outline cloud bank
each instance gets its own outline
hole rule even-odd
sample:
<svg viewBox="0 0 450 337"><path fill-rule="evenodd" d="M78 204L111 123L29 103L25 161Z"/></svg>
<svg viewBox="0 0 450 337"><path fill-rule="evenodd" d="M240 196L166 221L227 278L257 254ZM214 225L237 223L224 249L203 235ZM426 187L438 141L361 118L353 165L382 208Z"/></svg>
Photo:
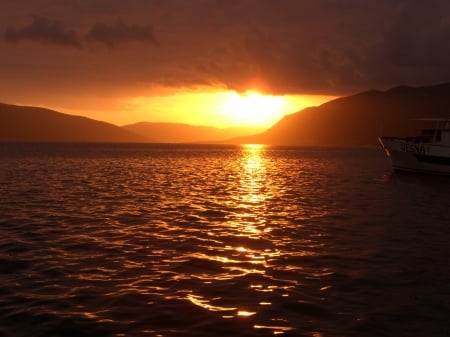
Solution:
<svg viewBox="0 0 450 337"><path fill-rule="evenodd" d="M6 29L4 37L7 42L16 43L27 40L51 44L74 47L80 48L81 44L75 31L64 27L64 25L59 21L55 20L51 20L47 18L38 16L33 16L32 22L28 25L21 28L9 27Z"/></svg>
<svg viewBox="0 0 450 337"><path fill-rule="evenodd" d="M77 78L108 79L108 84L131 86L136 84L152 86L160 85L178 88L192 88L206 86L244 91L251 88L277 94L315 93L320 94L346 94L369 89L383 89L400 84L415 85L428 85L450 80L450 2L446 0L320 0L312 1L290 0L241 0L227 1L205 0L180 0L160 1L132 0L125 2L117 0L92 0L88 2L46 0L48 7L37 6L43 0L35 0L29 10L35 13L30 23L24 24L26 17L21 16L20 0L17 5L11 3L6 9L0 2L0 18L5 22L3 32L9 66L3 73L20 74L21 57L26 59L29 55L21 55L18 46L33 41L77 51L71 56L77 64ZM41 60L52 59L55 66L43 64L55 78L60 78L74 70L54 58L57 51L34 47Z"/></svg>
<svg viewBox="0 0 450 337"><path fill-rule="evenodd" d="M111 48L117 47L118 45L128 43L126 42L135 41L155 45L159 45L154 36L152 27L150 25L146 26L132 25L126 25L122 20L118 19L116 22L110 25L100 22L94 24L86 35L87 40L102 43Z"/></svg>
<svg viewBox="0 0 450 337"><path fill-rule="evenodd" d="M144 44L159 45L154 36L151 25L143 26L136 24L127 25L122 19L118 18L114 23L110 24L102 22L97 22L92 25L86 34L82 34L78 33L74 30L66 27L63 22L39 16L33 16L32 21L29 25L18 28L11 26L6 29L4 36L6 42L13 43L18 43L27 40L56 45L80 48L84 48L87 42L97 42L111 48L116 48L129 42L140 42Z"/></svg>

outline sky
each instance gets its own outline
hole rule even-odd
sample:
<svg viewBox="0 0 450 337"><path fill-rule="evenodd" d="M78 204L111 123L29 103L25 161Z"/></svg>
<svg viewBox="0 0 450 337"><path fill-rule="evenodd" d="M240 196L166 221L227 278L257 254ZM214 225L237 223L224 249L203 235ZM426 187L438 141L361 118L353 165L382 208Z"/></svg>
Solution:
<svg viewBox="0 0 450 337"><path fill-rule="evenodd" d="M121 125L141 121L164 121L223 127L238 125L271 125L285 114L292 113L310 105L318 105L332 98L373 89L383 90L399 85L417 86L437 84L450 81L450 0L171 0L1 0L0 5L0 102L48 107L62 112L83 115Z"/></svg>

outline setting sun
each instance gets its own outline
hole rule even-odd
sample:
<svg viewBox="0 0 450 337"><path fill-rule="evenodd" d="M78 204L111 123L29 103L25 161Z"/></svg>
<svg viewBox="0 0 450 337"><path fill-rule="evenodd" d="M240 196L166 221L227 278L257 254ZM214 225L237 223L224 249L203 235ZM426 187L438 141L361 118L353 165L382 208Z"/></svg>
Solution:
<svg viewBox="0 0 450 337"><path fill-rule="evenodd" d="M160 92L160 94L149 96L136 96L116 102L117 106L102 105L103 112L64 109L66 112L98 119L122 125L129 124L141 121L156 122L183 123L194 125L211 126L220 128L237 127L252 127L265 129L272 126L286 115L293 113L309 106L319 105L333 98L329 96L311 95L265 95L256 91L249 91L240 94L234 91L224 91L193 90L187 91ZM56 110L61 108L50 106Z"/></svg>
<svg viewBox="0 0 450 337"><path fill-rule="evenodd" d="M232 118L236 123L236 124L256 126L269 125L274 123L282 117L283 113L283 109L285 106L285 99L281 96L262 95L257 92L251 91L244 94L232 93L229 99L225 103L224 109L223 113Z"/></svg>

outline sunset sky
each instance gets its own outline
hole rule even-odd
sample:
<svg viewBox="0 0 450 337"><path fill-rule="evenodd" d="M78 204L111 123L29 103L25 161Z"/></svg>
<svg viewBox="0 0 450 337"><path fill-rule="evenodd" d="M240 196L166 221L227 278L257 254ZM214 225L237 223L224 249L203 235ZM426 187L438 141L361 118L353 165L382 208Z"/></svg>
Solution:
<svg viewBox="0 0 450 337"><path fill-rule="evenodd" d="M272 125L284 114L296 112L306 106L319 104L334 97L372 89L383 89L402 84L417 86L450 81L450 1L443 0L163 0L1 0L0 8L0 102L48 107L62 112L83 115L121 125L141 121L165 121L224 127L236 125Z"/></svg>

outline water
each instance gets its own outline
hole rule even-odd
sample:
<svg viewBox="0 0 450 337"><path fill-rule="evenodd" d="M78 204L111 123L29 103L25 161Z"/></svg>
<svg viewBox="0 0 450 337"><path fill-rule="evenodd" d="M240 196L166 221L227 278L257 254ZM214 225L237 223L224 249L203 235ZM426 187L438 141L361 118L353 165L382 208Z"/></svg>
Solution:
<svg viewBox="0 0 450 337"><path fill-rule="evenodd" d="M450 336L450 244L449 178L391 174L389 163L380 149L342 149L245 146L100 144L0 144L0 336L312 336Z"/></svg>

